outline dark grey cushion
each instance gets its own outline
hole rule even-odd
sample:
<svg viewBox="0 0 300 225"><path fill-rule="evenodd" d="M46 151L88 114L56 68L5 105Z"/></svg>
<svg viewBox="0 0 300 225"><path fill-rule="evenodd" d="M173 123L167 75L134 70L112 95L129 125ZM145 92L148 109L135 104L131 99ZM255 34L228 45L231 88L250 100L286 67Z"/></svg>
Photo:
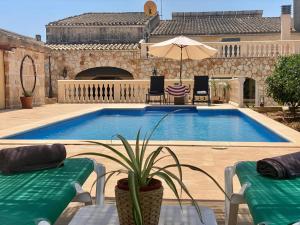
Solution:
<svg viewBox="0 0 300 225"><path fill-rule="evenodd" d="M14 148L2 149L0 152L0 171L5 174L11 174L16 173L33 171L54 168L61 166L66 157L66 150L64 145L59 144L49 145L26 146Z"/></svg>

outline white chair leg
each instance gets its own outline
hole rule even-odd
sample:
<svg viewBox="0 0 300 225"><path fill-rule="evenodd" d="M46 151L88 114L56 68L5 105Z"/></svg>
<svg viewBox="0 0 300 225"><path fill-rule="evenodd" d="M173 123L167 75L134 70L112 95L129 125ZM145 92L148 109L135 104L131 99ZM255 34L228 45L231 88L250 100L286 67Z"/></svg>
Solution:
<svg viewBox="0 0 300 225"><path fill-rule="evenodd" d="M94 162L94 171L95 171L97 175L96 192L96 204L99 205L104 205L104 192L105 176L106 170L104 166L103 165L96 162Z"/></svg>

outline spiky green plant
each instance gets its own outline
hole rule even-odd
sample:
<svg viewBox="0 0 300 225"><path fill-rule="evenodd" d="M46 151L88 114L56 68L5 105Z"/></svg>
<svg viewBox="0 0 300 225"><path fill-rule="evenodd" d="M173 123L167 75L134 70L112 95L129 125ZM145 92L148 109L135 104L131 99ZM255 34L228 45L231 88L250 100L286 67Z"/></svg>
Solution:
<svg viewBox="0 0 300 225"><path fill-rule="evenodd" d="M223 193L226 194L222 188L214 178L202 169L192 165L186 164L181 164L174 151L172 151L168 146L159 146L146 157L146 153L149 142L155 131L159 125L169 114L165 114L148 135L146 135L141 145L140 140L141 129L138 131L134 150L127 140L121 135L117 135L117 138L121 141L126 152L126 155L111 146L103 143L90 141L88 142L102 146L111 151L115 156L101 153L89 152L76 155L77 156L82 156L87 155L103 157L119 164L124 169L113 171L106 173L107 177L105 184L106 185L108 181L113 175L124 174L128 175L128 180L129 190L133 207L133 217L136 225L143 225L142 211L139 199L139 189L148 185L153 178L157 177L164 181L174 194L178 201L181 207L181 203L180 194L182 190L188 195L196 209L201 221L202 219L200 210L196 202L185 185L182 180L183 175L182 172L182 168L186 168L203 173L213 180ZM164 166L159 166L156 164L167 157L171 157L175 162L172 164L168 164ZM171 168L177 168L178 172L178 175L168 170ZM179 192L176 186L176 182L180 187L181 191Z"/></svg>
<svg viewBox="0 0 300 225"><path fill-rule="evenodd" d="M23 95L25 96L23 97L32 97L33 95L34 94L30 91L24 91Z"/></svg>

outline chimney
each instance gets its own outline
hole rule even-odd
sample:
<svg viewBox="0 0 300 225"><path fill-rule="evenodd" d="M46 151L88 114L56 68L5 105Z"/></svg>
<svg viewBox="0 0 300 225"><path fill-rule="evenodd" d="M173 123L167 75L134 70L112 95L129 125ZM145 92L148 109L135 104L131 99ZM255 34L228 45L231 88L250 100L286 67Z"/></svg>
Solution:
<svg viewBox="0 0 300 225"><path fill-rule="evenodd" d="M41 41L41 35L37 34L35 37L35 38L37 41Z"/></svg>
<svg viewBox="0 0 300 225"><path fill-rule="evenodd" d="M294 0L294 27L297 32L300 32L300 0Z"/></svg>
<svg viewBox="0 0 300 225"><path fill-rule="evenodd" d="M283 5L281 8L281 40L290 40L291 38L291 5Z"/></svg>

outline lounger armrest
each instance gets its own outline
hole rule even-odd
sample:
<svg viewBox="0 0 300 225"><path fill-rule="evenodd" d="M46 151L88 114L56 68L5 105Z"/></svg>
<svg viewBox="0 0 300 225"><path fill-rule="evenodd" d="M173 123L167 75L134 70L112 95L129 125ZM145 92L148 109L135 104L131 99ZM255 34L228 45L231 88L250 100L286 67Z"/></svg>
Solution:
<svg viewBox="0 0 300 225"><path fill-rule="evenodd" d="M92 205L92 198L89 192L84 191L82 187L79 183L74 183L74 187L76 191L76 195L72 201L75 202L80 202L85 204L86 205Z"/></svg>
<svg viewBox="0 0 300 225"><path fill-rule="evenodd" d="M104 188L105 180L106 168L101 164L94 161L94 170L97 175L96 188L96 204L99 205L104 205Z"/></svg>
<svg viewBox="0 0 300 225"><path fill-rule="evenodd" d="M231 198L229 199L225 198L225 225L236 225L237 223L237 219L239 204L241 204L245 203L244 194L245 190L251 185L247 184L244 184L241 188L238 193L234 193L233 186L233 179L236 174L236 165L228 167L225 170L225 190L226 194Z"/></svg>

